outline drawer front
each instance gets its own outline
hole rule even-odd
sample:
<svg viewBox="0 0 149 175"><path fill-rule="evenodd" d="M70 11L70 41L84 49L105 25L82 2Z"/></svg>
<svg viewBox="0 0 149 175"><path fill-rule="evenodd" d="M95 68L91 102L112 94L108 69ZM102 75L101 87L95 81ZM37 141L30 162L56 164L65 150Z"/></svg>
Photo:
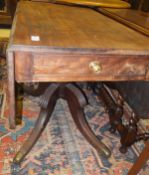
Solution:
<svg viewBox="0 0 149 175"><path fill-rule="evenodd" d="M45 82L48 81L55 82L82 81L95 81L106 80L110 81L121 80L139 80L144 79L147 71L148 67L149 60L147 56L146 57L132 56L126 56L120 55L122 56L110 55L106 56L102 55L94 55L72 54L59 54L37 53L19 52L15 52L15 70L16 80L19 82L32 82L41 81Z"/></svg>

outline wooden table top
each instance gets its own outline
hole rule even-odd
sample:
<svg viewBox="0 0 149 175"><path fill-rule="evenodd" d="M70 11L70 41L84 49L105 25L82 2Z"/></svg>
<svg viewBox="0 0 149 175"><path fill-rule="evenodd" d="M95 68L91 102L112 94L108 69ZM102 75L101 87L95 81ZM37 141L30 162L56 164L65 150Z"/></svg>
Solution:
<svg viewBox="0 0 149 175"><path fill-rule="evenodd" d="M93 7L102 7L117 8L129 8L130 6L130 4L124 1L120 0L51 0L53 1L49 0L33 0L31 1L42 2L49 2L61 4L78 5L88 6Z"/></svg>
<svg viewBox="0 0 149 175"><path fill-rule="evenodd" d="M136 10L130 9L113 9L107 8L104 10L106 10L119 16L124 19L128 20L128 19L132 22L149 30L149 16L146 15L146 16L140 12Z"/></svg>
<svg viewBox="0 0 149 175"><path fill-rule="evenodd" d="M146 35L149 36L149 16L137 10L129 9L123 9L107 8L98 8L98 11L112 18L117 20L118 21L119 21L128 26L133 28L133 29L137 30Z"/></svg>
<svg viewBox="0 0 149 175"><path fill-rule="evenodd" d="M130 6L130 4L126 2L119 0L53 0L52 2L56 3L69 4L81 5L85 6L96 7L102 7L117 8L129 8ZM50 0L46 0L49 1L50 3Z"/></svg>
<svg viewBox="0 0 149 175"><path fill-rule="evenodd" d="M19 2L11 36L10 48L17 49L21 47L23 49L33 49L33 50L37 48L50 50L56 49L60 51L69 50L77 51L77 50L85 52L85 51L89 52L94 50L95 52L113 54L137 54L149 55L149 38L111 19L93 10L93 9L61 5L47 3L31 2L24 1Z"/></svg>

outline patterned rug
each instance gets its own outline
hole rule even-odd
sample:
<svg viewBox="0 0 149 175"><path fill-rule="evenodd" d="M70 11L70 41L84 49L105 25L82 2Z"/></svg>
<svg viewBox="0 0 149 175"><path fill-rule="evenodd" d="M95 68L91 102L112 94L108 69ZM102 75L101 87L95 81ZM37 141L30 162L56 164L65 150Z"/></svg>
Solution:
<svg viewBox="0 0 149 175"><path fill-rule="evenodd" d="M57 103L51 119L38 141L22 163L20 167L12 167L12 161L15 154L23 143L26 140L34 126L39 111L39 107L37 103L37 98L26 96L23 103L23 118L22 125L18 126L15 130L10 130L8 123L8 107L6 101L6 90L5 86L6 84L5 77L6 73L4 72L5 68L4 60L1 60L1 71L0 106L0 112L1 116L0 121L0 175L74 175L127 175L128 171L136 160L139 153L143 148L143 144L141 141L127 151L125 155L119 152L120 143L119 142L119 136L116 132L115 136L109 132L108 116L105 111L101 102L92 92L85 89L85 91L89 100L89 104L85 108L86 117L91 127L98 137L100 139L109 147L112 153L111 158L106 159L98 155L95 149L91 147L89 143L85 140L76 127L73 121L66 101L60 99ZM146 165L139 175L149 174L149 169Z"/></svg>

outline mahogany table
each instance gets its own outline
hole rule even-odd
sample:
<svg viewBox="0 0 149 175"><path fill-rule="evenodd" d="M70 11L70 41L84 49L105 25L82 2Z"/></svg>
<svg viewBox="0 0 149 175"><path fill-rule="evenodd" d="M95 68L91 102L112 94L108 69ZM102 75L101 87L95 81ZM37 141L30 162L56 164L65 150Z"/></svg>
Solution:
<svg viewBox="0 0 149 175"><path fill-rule="evenodd" d="M149 80L149 41L147 37L91 9L82 7L77 7L62 5L22 1L18 5L7 52L8 68L8 81L10 118L10 128L16 128L16 108L17 110L15 89L17 83L38 82L50 82L50 84L41 97L41 110L39 117L31 135L16 156L14 160L16 163L20 162L32 147L45 127L50 117L57 99L59 98L63 98L67 100L73 119L84 136L99 153L108 157L110 156L110 151L94 134L87 123L83 112L83 108L86 103L85 99L80 90L69 82L103 81L115 81L138 80Z"/></svg>

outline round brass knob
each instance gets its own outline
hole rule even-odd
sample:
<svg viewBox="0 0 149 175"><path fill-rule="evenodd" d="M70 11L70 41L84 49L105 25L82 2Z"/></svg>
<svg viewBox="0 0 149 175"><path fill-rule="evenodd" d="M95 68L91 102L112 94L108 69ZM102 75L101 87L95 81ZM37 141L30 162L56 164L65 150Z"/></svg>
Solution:
<svg viewBox="0 0 149 175"><path fill-rule="evenodd" d="M100 63L97 61L92 61L89 65L90 71L91 69L94 73L98 74L102 71L102 67Z"/></svg>

